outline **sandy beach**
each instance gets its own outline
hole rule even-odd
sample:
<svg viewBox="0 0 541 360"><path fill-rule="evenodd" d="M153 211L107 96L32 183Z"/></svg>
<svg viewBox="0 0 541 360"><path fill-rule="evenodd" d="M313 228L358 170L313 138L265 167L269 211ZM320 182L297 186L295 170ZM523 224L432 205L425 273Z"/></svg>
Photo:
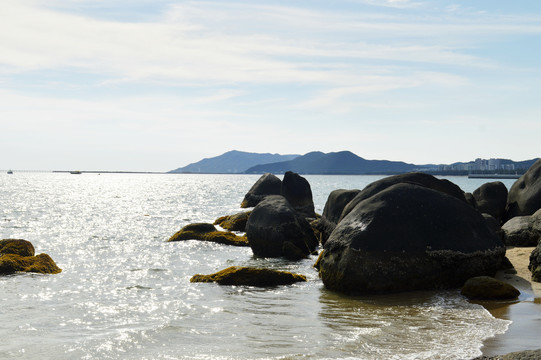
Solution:
<svg viewBox="0 0 541 360"><path fill-rule="evenodd" d="M503 354L516 351L529 350L540 348L541 330L541 283L531 281L531 274L528 269L529 257L534 247L521 248L517 247L508 247L506 255L513 265L514 269L498 271L496 278L511 284L521 291L519 299L515 301L501 302L480 302L493 316L512 321L507 332L487 340L482 350L484 355L491 356Z"/></svg>

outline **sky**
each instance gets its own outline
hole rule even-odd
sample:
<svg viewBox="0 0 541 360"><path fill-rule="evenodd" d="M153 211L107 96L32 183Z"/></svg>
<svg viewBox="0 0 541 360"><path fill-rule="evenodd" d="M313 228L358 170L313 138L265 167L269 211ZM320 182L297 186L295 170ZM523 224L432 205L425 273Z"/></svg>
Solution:
<svg viewBox="0 0 541 360"><path fill-rule="evenodd" d="M0 169L166 171L232 150L263 153L302 154L312 151L334 152L348 150L366 159L385 159L420 164L468 161L478 158L506 158L518 161L541 157L541 1L537 0L288 0L185 1L149 0L1 0L0 11Z"/></svg>

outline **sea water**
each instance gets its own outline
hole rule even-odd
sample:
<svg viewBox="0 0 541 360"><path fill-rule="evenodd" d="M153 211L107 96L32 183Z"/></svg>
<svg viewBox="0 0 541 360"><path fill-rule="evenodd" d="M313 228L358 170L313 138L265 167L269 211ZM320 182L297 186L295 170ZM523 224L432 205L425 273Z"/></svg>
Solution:
<svg viewBox="0 0 541 360"><path fill-rule="evenodd" d="M187 223L213 222L217 217L238 212L244 195L259 177L254 175L175 175L16 173L0 175L0 238L21 238L33 242L37 253L48 253L64 271L57 275L21 274L0 277L0 359L373 359L468 359L479 355L484 340L507 330L510 321L495 318L481 306L467 302L457 290L356 297L344 296L326 290L312 266L316 258L295 262L278 259L254 258L250 249L196 241L167 242L168 238ZM188 282L195 273L209 274L233 265L266 267L305 274L309 282L275 288L261 288ZM306 176L312 187L316 211L321 214L328 195L333 189L361 189L380 176ZM485 179L449 178L466 191L474 191ZM504 180L509 187L513 180Z"/></svg>

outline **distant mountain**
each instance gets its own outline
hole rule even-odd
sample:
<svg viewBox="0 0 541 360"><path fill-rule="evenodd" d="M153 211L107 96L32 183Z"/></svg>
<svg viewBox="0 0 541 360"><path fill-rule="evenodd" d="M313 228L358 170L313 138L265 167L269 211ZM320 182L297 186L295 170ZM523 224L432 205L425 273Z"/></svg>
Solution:
<svg viewBox="0 0 541 360"><path fill-rule="evenodd" d="M313 152L308 153L292 160L273 163L256 165L246 170L245 173L264 173L268 172L278 174L291 171L303 174L382 174L401 173L411 171L420 170L422 166L402 162L382 160L366 160L356 155L349 151L342 151L333 153Z"/></svg>
<svg viewBox="0 0 541 360"><path fill-rule="evenodd" d="M242 173L255 165L273 163L291 160L299 156L300 155L285 155L265 153L252 153L233 150L216 157L211 158L207 158L180 168L171 171L168 173Z"/></svg>

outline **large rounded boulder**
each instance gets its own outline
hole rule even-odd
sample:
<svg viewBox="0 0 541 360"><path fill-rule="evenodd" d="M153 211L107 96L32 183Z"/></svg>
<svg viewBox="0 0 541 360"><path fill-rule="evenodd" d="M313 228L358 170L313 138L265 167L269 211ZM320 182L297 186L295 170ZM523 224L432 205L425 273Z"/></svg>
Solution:
<svg viewBox="0 0 541 360"><path fill-rule="evenodd" d="M467 203L464 191L460 189L457 185L445 179L439 179L429 174L413 172L411 173L401 174L387 177L374 182L365 187L359 194L346 205L342 213L341 218L343 218L348 214L362 201L369 198L374 195L387 188L400 183L413 184L435 190L449 195Z"/></svg>
<svg viewBox="0 0 541 360"><path fill-rule="evenodd" d="M311 188L309 182L303 177L296 173L289 171L287 171L284 176L281 187L281 195L285 197L292 206L298 213L307 218L316 218Z"/></svg>
<svg viewBox="0 0 541 360"><path fill-rule="evenodd" d="M254 207L268 195L280 195L282 187L282 182L279 178L274 175L270 173L265 173L267 174L262 175L246 194L241 204L241 208L245 208Z"/></svg>
<svg viewBox="0 0 541 360"><path fill-rule="evenodd" d="M323 213L321 217L317 222L317 228L321 235L320 241L323 246L338 223L344 209L349 202L359 194L360 190L351 190L339 189L331 192L329 195L324 207Z"/></svg>
<svg viewBox="0 0 541 360"><path fill-rule="evenodd" d="M497 271L505 255L505 246L488 227L482 214L462 200L429 188L412 184L398 183L362 201L340 221L326 243L319 264L320 275L326 287L339 292L360 294L371 293L384 293L417 290L460 287L467 279L475 276L492 275Z"/></svg>
<svg viewBox="0 0 541 360"><path fill-rule="evenodd" d="M473 192L473 195L477 209L482 213L488 213L501 222L505 217L506 206L508 194L507 188L501 181L496 181L483 184Z"/></svg>
<svg viewBox="0 0 541 360"><path fill-rule="evenodd" d="M527 172L514 183L509 191L506 208L507 212L507 216L509 219L517 216L531 215L541 208L541 159L539 159L529 168Z"/></svg>
<svg viewBox="0 0 541 360"><path fill-rule="evenodd" d="M248 242L255 256L264 257L291 257L298 258L300 254L307 256L315 251L318 242L310 225L304 217L298 214L284 197L279 195L272 195L267 197L254 208L248 220L246 227L246 235L248 238Z"/></svg>
<svg viewBox="0 0 541 360"><path fill-rule="evenodd" d="M514 217L505 223L502 227L504 243L509 246L530 247L535 247L541 241L541 209L530 216L518 216Z"/></svg>

